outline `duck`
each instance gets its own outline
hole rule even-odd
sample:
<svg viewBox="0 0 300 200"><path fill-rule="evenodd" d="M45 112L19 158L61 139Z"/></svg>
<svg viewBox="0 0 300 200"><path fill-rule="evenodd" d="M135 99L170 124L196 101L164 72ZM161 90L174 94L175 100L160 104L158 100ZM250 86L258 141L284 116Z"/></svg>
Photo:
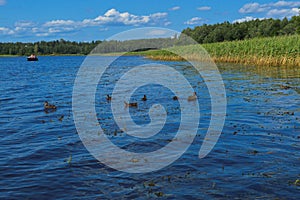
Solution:
<svg viewBox="0 0 300 200"><path fill-rule="evenodd" d="M57 119L60 121L62 121L64 117L64 115L63 115Z"/></svg>
<svg viewBox="0 0 300 200"><path fill-rule="evenodd" d="M195 101L197 99L197 95L195 91L193 94L194 95L189 96L187 100L190 101Z"/></svg>
<svg viewBox="0 0 300 200"><path fill-rule="evenodd" d="M147 101L147 98L145 94L141 100L143 101Z"/></svg>
<svg viewBox="0 0 300 200"><path fill-rule="evenodd" d="M137 102L129 103L125 101L124 100L125 106L126 107L138 107L138 103Z"/></svg>
<svg viewBox="0 0 300 200"><path fill-rule="evenodd" d="M106 99L107 101L111 101L112 98L111 97L108 93Z"/></svg>
<svg viewBox="0 0 300 200"><path fill-rule="evenodd" d="M280 88L283 89L288 90L286 89L291 89L291 87L287 85L281 85Z"/></svg>
<svg viewBox="0 0 300 200"><path fill-rule="evenodd" d="M178 97L177 96L173 96L173 100L178 100Z"/></svg>
<svg viewBox="0 0 300 200"><path fill-rule="evenodd" d="M56 110L57 107L54 105L48 103L48 101L45 101L44 104L44 109L47 110L51 109L52 110Z"/></svg>

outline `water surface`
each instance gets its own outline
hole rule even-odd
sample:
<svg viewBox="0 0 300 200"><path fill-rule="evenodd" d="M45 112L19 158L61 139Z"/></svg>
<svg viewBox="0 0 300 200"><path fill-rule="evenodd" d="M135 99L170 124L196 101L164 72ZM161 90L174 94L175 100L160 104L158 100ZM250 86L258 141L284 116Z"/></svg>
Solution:
<svg viewBox="0 0 300 200"><path fill-rule="evenodd" d="M156 62L171 66L186 76L200 96L199 100L201 115L199 129L193 143L184 155L174 163L158 171L145 174L129 174L117 171L98 162L84 147L78 135L73 121L72 108L72 93L75 76L85 57L39 57L39 62L29 62L23 57L0 57L0 154L0 199L118 199L125 198L132 199L159 198L168 199L231 199L235 198L252 199L256 198L269 199L299 199L299 185L294 183L300 178L299 166L300 162L300 72L299 68L267 68L226 64L219 65L226 89L228 103L226 121L221 137L212 152L203 159L198 159L198 152L207 129L210 117L210 99L202 79L196 76L190 65L184 62ZM148 140L136 140L122 132L114 122L110 110L110 105L104 97L113 87L113 83L121 76L117 73L133 66L155 62L143 58L135 57L123 57L113 64L119 70L109 70L97 89L96 106L98 117L108 137L117 145L127 150L139 152L148 152L162 147L170 141L178 128L179 113L178 102L168 100L173 93L166 88L155 85L139 88L131 99L136 100L146 91L150 100L140 105L138 109L131 111L133 120L138 124L150 123L147 111L151 105L158 102L165 106L169 112L166 126L160 134ZM54 112L44 112L43 105L45 99L59 108Z"/></svg>

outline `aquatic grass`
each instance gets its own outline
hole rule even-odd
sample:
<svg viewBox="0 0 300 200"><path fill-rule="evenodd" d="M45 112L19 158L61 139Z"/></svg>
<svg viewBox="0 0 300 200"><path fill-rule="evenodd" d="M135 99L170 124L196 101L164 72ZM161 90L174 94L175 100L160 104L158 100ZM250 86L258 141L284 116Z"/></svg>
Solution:
<svg viewBox="0 0 300 200"><path fill-rule="evenodd" d="M70 154L70 155L66 160L65 158L65 162L70 165L71 165L72 159L72 154Z"/></svg>
<svg viewBox="0 0 300 200"><path fill-rule="evenodd" d="M186 55L186 58L194 60L198 60L201 56L199 58L199 53L201 50L201 45L206 50L212 59L216 62L221 62L238 63L247 65L266 66L284 66L291 67L300 66L300 35L293 35L291 36L282 36L263 38L259 38L237 41L214 43L198 45L179 46L168 48L161 50L155 50L135 53L137 54L146 56L151 59L164 60L177 61L184 60L182 57L170 52L171 51Z"/></svg>
<svg viewBox="0 0 300 200"><path fill-rule="evenodd" d="M248 65L273 66L300 66L300 35L294 35L292 36L271 37L267 38L258 38L240 41L230 42L215 43L211 44L206 44L202 45L208 52L213 59L217 62L227 62L240 63Z"/></svg>
<svg viewBox="0 0 300 200"><path fill-rule="evenodd" d="M300 179L296 179L294 183L294 185L299 186L300 186Z"/></svg>

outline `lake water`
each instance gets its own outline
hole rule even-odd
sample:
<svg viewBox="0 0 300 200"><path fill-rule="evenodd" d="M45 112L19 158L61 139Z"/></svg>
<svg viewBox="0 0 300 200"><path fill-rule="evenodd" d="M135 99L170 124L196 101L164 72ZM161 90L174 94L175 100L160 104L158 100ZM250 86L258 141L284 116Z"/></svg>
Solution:
<svg viewBox="0 0 300 200"><path fill-rule="evenodd" d="M97 161L87 150L80 139L73 120L72 105L72 92L76 75L85 57L46 57L39 57L39 62L27 62L25 57L0 57L0 199L143 199L148 198L177 199L300 199L300 152L300 68L268 68L223 64L218 65L225 85L227 100L227 111L225 124L221 135L214 149L203 159L198 159L198 153L210 120L210 101L207 89L202 79L197 76L189 64L184 62L169 62L155 61L159 64L171 66L186 76L201 96L199 99L201 116L197 134L191 146L178 160L158 171L142 174L133 174L117 171ZM114 82L120 77L119 73L133 66L155 62L141 57L121 57L114 63L115 69L108 70L98 87L95 100L98 120L108 138L125 150L137 152L148 152L161 148L171 141L179 126L179 103L168 98L174 94L166 88L155 85L140 88L133 93L132 100L138 100L146 91L149 100L139 104L138 108L129 109L133 119L137 124L146 124L151 122L147 112L152 104L161 103L168 112L167 122L161 133L148 140L138 140L128 137L114 122L110 109L110 103L106 101L105 95L112 92ZM53 112L45 112L43 106L45 100L57 106L57 110Z"/></svg>

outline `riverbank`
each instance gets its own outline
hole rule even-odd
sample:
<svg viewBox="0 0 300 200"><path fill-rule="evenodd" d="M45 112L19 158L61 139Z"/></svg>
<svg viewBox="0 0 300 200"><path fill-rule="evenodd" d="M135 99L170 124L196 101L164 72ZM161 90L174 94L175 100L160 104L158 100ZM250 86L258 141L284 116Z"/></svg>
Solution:
<svg viewBox="0 0 300 200"><path fill-rule="evenodd" d="M283 36L263 38L257 38L239 41L214 43L198 45L179 46L168 48L161 50L154 50L142 52L132 53L131 54L146 56L148 58L158 60L178 61L183 60L183 58L171 52L177 52L181 55L187 55L188 59L197 60L199 56L198 53L201 46L206 50L214 62L223 62L236 63L248 65L265 66L282 66L293 67L300 66L300 35L293 35L291 36Z"/></svg>

